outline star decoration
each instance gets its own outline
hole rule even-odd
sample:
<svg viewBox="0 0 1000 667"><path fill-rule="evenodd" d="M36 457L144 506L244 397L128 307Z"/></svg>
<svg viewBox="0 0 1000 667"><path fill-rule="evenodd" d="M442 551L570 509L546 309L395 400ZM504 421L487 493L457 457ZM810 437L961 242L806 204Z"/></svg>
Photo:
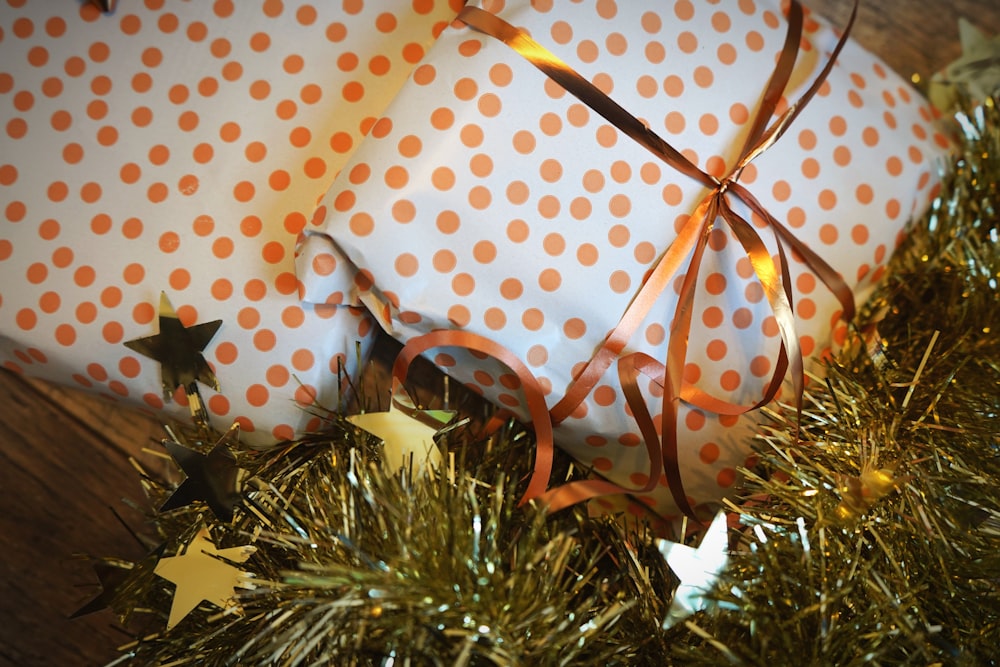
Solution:
<svg viewBox="0 0 1000 667"><path fill-rule="evenodd" d="M242 497L242 483L247 471L238 467L229 445L238 441L239 425L235 422L207 455L170 440L164 440L163 444L188 477L183 482L159 509L163 512L185 506L197 501L205 501L217 519L225 523L231 522L233 518L233 509L240 504Z"/></svg>
<svg viewBox="0 0 1000 667"><path fill-rule="evenodd" d="M116 0L90 0L91 4L92 4L99 8L102 12L107 13L112 13L114 10L117 3Z"/></svg>
<svg viewBox="0 0 1000 667"><path fill-rule="evenodd" d="M725 512L718 512L698 547L693 548L683 544L662 540L657 540L657 546L672 570L679 578L680 582L662 627L668 629L700 610L706 609L712 602L708 596L728 562L728 535L727 518Z"/></svg>
<svg viewBox="0 0 1000 667"><path fill-rule="evenodd" d="M160 559L154 571L159 576L174 583L176 587L167 624L168 629L173 628L203 601L224 609L235 604L235 587L247 588L250 575L229 563L244 563L256 551L255 547L248 545L223 549L216 548L207 529L203 527L182 553L175 556Z"/></svg>
<svg viewBox="0 0 1000 667"><path fill-rule="evenodd" d="M348 421L384 441L383 463L387 471L392 472L409 465L411 455L416 463L421 464L426 461L436 466L441 463L441 455L433 437L453 419L455 412L448 410L423 410L416 408L403 388L397 384L388 411L361 414L347 417Z"/></svg>
<svg viewBox="0 0 1000 667"><path fill-rule="evenodd" d="M121 561L102 560L91 564L97 576L101 586L101 592L94 598L72 614L69 618L73 619L99 611L112 606L112 601L119 588L128 578L132 569L132 564Z"/></svg>
<svg viewBox="0 0 1000 667"><path fill-rule="evenodd" d="M125 346L160 363L164 399L169 401L177 388L183 387L187 395L191 411L196 423L207 424L208 420L197 386L198 380L219 392L219 382L201 353L222 324L221 319L186 327L181 323L166 294L161 292L159 311L160 334L124 342Z"/></svg>
<svg viewBox="0 0 1000 667"><path fill-rule="evenodd" d="M959 21L959 35L963 52L961 56L946 67L932 78L928 94L931 101L939 110L946 112L951 111L957 98L957 89L963 89L975 100L981 102L989 96L1000 92L1000 35L991 37L962 17Z"/></svg>

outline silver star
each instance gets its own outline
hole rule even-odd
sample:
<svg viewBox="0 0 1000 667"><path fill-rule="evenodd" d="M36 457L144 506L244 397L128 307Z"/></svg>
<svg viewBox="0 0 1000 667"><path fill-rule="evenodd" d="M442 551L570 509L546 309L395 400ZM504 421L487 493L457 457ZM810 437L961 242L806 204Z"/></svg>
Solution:
<svg viewBox="0 0 1000 667"><path fill-rule="evenodd" d="M725 512L718 512L697 548L661 539L657 541L658 548L670 567L681 581L675 593L667 616L663 622L663 629L667 629L699 611L706 609L713 602L709 597L719 577L728 564L728 533L727 518Z"/></svg>

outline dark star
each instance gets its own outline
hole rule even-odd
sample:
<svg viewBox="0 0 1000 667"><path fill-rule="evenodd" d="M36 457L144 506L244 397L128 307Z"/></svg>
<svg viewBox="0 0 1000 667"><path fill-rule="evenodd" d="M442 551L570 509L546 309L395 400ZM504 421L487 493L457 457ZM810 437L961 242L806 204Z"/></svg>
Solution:
<svg viewBox="0 0 1000 667"><path fill-rule="evenodd" d="M92 4L99 8L102 12L107 13L112 13L114 10L117 3L116 0L90 0L91 4Z"/></svg>
<svg viewBox="0 0 1000 667"><path fill-rule="evenodd" d="M89 602L72 614L69 618L73 619L99 611L106 608L112 607L112 602L120 586L127 580L132 570L132 564L120 561L108 561L103 560L92 563L92 566L101 586L101 592Z"/></svg>
<svg viewBox="0 0 1000 667"><path fill-rule="evenodd" d="M233 518L233 510L242 500L242 485L246 471L238 467L235 457L229 447L229 443L238 441L239 427L235 422L227 433L220 439L208 454L203 454L171 440L164 440L163 445L188 477L182 483L159 509L163 512L186 506L197 501L204 501L219 521L230 523Z"/></svg>
<svg viewBox="0 0 1000 667"><path fill-rule="evenodd" d="M178 317L165 293L161 293L159 313L160 334L124 342L125 346L160 363L164 399L169 401L177 387L184 387L188 397L192 413L196 421L207 423L207 417L197 387L198 381L219 391L219 383L202 353L223 322L218 320L185 327Z"/></svg>

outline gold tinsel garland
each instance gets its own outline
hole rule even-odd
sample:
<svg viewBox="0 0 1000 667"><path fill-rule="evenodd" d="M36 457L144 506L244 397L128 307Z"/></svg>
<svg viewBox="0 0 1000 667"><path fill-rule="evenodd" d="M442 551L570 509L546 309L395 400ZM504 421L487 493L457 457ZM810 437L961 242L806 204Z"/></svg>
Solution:
<svg viewBox="0 0 1000 667"><path fill-rule="evenodd" d="M851 342L810 385L800 426L792 408L770 408L759 438L759 465L746 472L745 495L727 509L739 515L730 562L704 611L669 629L662 628L677 581L643 527L590 518L579 508L550 517L516 505L531 446L530 436L513 423L486 442L460 432L448 435L452 463L440 471L381 472L371 438L333 414L324 433L269 453L237 452L237 464L251 475L233 522L221 523L199 503L151 516L158 534L149 556L137 563L103 560L105 590L97 601L111 606L135 634L118 663L180 665L390 665L707 664L992 664L1000 641L1000 359L998 280L1000 276L1000 113L994 99L955 113L961 149L931 210L914 227L891 261L885 286L871 301ZM252 584L227 611L205 603L167 631L173 586L153 572L160 559L186 545L204 525L218 548L254 543L257 552L241 567L253 573ZM170 490L146 476L149 497L158 507Z"/></svg>

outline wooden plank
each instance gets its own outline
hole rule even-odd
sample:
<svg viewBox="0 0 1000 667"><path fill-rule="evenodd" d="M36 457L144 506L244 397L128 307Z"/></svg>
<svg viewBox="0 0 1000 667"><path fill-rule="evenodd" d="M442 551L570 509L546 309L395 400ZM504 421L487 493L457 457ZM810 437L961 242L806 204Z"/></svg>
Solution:
<svg viewBox="0 0 1000 667"><path fill-rule="evenodd" d="M0 567L0 662L13 665L98 664L114 656L114 649L125 637L113 628L114 616L106 611L72 621L67 617L100 591L89 563L74 558L74 554L141 556L143 552L109 509L115 507L139 527L143 518L128 511L121 498L142 499L137 476L127 460L163 433L157 424L147 417L123 410L91 395L45 387L5 371L0 373L0 432L5 442L0 449L0 487L4 500L0 521L0 534L6 535Z"/></svg>
<svg viewBox="0 0 1000 667"><path fill-rule="evenodd" d="M934 0L862 0L852 37L874 54L878 55L897 72L908 78L915 72L925 78L939 70L959 56L961 52L958 35L958 18L965 17L989 35L1000 33L1000 5L994 0L949 0L945 2ZM844 25L849 15L852 2L848 0L804 0L805 4L838 25Z"/></svg>

